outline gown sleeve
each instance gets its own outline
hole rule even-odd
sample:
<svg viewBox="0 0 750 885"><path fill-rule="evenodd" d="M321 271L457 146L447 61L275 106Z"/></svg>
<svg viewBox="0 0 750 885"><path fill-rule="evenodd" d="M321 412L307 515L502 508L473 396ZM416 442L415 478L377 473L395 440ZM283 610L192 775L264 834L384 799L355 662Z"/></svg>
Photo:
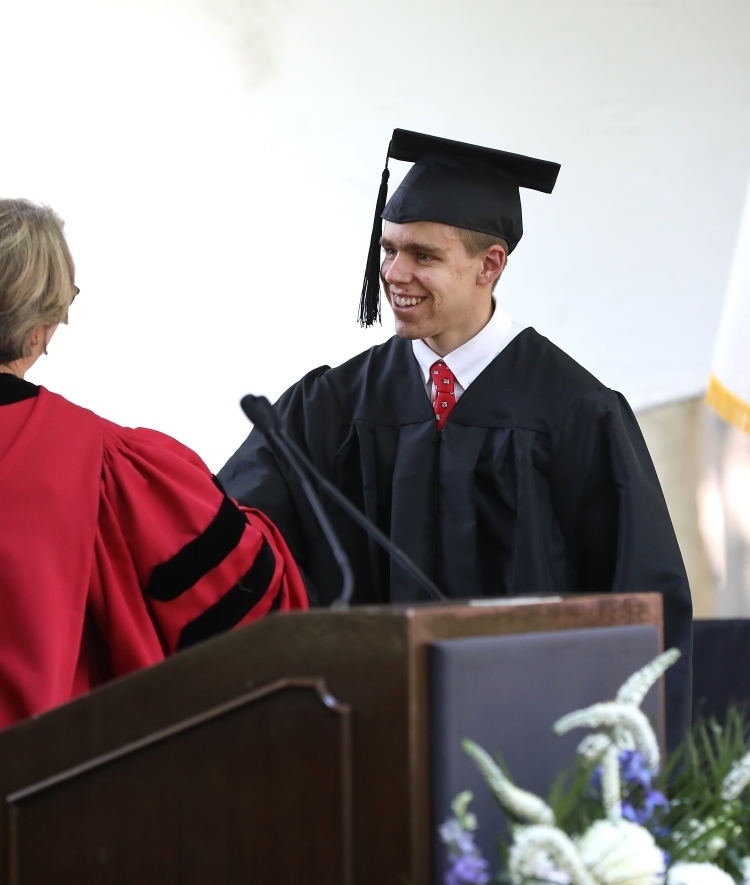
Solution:
<svg viewBox="0 0 750 885"><path fill-rule="evenodd" d="M224 631L263 617L271 610L307 609L307 598L299 571L278 529L258 510L241 507L227 496L195 453L157 431L121 428L104 421L104 453L100 492L100 506L89 602L91 615L109 648L114 676L161 661L166 655Z"/></svg>
<svg viewBox="0 0 750 885"><path fill-rule="evenodd" d="M674 747L691 721L692 604L687 576L667 507L648 449L632 410L620 394L602 387L578 398L568 409L553 432L551 458L551 483L555 508L577 575L581 591L632 593L651 591L662 593L664 608L664 648L679 647L683 657L666 673L668 745Z"/></svg>

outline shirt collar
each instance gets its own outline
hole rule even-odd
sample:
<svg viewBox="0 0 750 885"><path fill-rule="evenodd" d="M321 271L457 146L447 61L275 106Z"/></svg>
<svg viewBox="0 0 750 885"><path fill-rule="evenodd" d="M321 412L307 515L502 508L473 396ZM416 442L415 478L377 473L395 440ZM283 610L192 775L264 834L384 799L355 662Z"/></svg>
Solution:
<svg viewBox="0 0 750 885"><path fill-rule="evenodd" d="M488 323L470 340L445 356L443 360L454 375L462 388L466 389L515 336L512 321L502 306L495 302L493 313ZM425 384L430 380L430 368L439 357L423 340L417 339L412 341L413 352L419 364Z"/></svg>

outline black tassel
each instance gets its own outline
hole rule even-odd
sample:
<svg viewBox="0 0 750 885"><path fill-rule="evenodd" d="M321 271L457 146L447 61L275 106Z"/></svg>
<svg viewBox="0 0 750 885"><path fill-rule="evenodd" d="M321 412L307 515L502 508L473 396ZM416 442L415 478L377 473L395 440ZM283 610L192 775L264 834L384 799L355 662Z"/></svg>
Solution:
<svg viewBox="0 0 750 885"><path fill-rule="evenodd" d="M380 298L380 240L382 233L382 222L381 215L384 210L387 200L389 173L387 164L389 156L386 156L386 166L383 171L377 200L365 275L363 283L359 307L358 318L361 327L370 327L376 322L381 323Z"/></svg>

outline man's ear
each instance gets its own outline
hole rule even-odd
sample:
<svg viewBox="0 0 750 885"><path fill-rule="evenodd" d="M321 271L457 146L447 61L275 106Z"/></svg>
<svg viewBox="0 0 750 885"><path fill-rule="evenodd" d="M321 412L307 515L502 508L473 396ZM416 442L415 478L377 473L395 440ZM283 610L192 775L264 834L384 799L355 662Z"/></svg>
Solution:
<svg viewBox="0 0 750 885"><path fill-rule="evenodd" d="M477 278L477 284L483 286L494 283L501 275L505 267L507 260L507 256L505 251L501 245L493 245L487 251L484 256Z"/></svg>

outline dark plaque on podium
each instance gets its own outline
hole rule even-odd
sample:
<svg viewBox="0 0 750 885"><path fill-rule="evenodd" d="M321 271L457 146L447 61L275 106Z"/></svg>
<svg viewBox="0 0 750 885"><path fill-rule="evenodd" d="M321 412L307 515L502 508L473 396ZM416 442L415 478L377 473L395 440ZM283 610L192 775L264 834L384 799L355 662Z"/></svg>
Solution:
<svg viewBox="0 0 750 885"><path fill-rule="evenodd" d="M544 798L560 770L572 768L582 733L572 732L559 738L552 732L552 724L563 715L601 701L612 700L621 684L635 671L653 659L660 652L660 638L655 627L644 625L448 640L433 644L431 652L432 744L432 790L435 826L451 816L450 803L458 793L469 788L475 796L472 807L481 824L476 841L494 871L497 866L497 837L507 834L504 816L474 764L461 748L461 739L469 737L493 755L500 754L516 784ZM654 686L640 707L656 726L657 735L662 732L662 713L659 692ZM442 883L445 866L445 848L435 839L435 883Z"/></svg>

